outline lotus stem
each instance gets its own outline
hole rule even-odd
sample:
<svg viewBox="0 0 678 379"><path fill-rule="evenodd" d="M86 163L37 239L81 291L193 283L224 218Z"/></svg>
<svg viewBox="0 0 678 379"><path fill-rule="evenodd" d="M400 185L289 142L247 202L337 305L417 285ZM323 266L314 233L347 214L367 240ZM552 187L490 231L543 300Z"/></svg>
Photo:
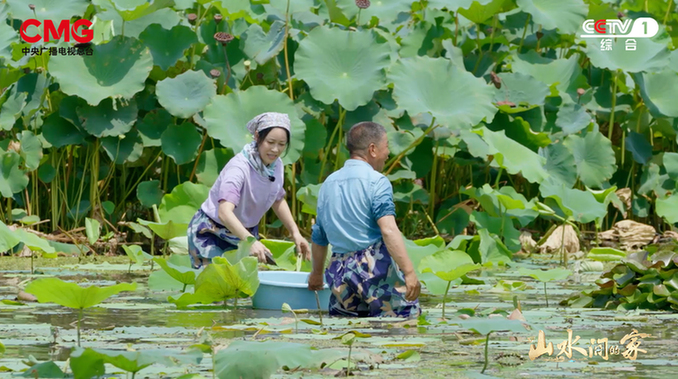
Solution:
<svg viewBox="0 0 678 379"><path fill-rule="evenodd" d="M322 316L322 309L320 305L319 296L317 290L313 292L315 292L315 296L319 313L319 317L321 325L321 327L323 323Z"/></svg>
<svg viewBox="0 0 678 379"><path fill-rule="evenodd" d="M324 175L325 166L329 155L329 151L332 145L331 145L338 130L341 126L341 122L338 122L335 127L333 132L330 138L327 146L324 150L323 158L322 159L321 168L318 180L318 182L322 182L322 179ZM344 121L342 120L341 119L341 113L340 115L340 121Z"/></svg>
<svg viewBox="0 0 678 379"><path fill-rule="evenodd" d="M448 281L448 282L443 299L442 312L442 318L445 319L445 313L446 297L448 293L449 289L451 285L451 281Z"/></svg>
<svg viewBox="0 0 678 379"><path fill-rule="evenodd" d="M547 309L549 306L548 302L548 298L546 286L546 282L543 282L544 288L544 289L546 304Z"/></svg>
<svg viewBox="0 0 678 379"><path fill-rule="evenodd" d="M532 15L528 13L524 27L524 29L520 42L518 50L518 54L520 54L526 34L527 28L528 27L531 16Z"/></svg>
<svg viewBox="0 0 678 379"><path fill-rule="evenodd" d="M482 369L481 373L482 375L485 371L488 365L488 353L489 341L489 337L492 332L489 332L486 337L486 342L485 346L484 355L485 360L483 369Z"/></svg>
<svg viewBox="0 0 678 379"><path fill-rule="evenodd" d="M436 179L438 176L438 162L439 158L438 155L439 141L436 141L436 146L433 158L433 161L431 171L431 182L429 190L429 207L427 216L429 215L433 215L435 210L436 190Z"/></svg>
<svg viewBox="0 0 678 379"><path fill-rule="evenodd" d="M671 9L673 4L673 0L669 0L666 13L663 21L663 25L665 26L667 22L670 12Z"/></svg>
<svg viewBox="0 0 678 379"><path fill-rule="evenodd" d="M199 163L201 154L203 150L208 135L207 134L206 129L204 129L203 132L203 138L201 144L199 148L197 157L194 165L188 180L190 182L192 182L193 178L194 178L197 167Z"/></svg>
<svg viewBox="0 0 678 379"><path fill-rule="evenodd" d="M391 160L386 163L385 166L389 166L389 169L383 175L388 175L394 169L396 164L403 158L408 151L415 147L419 145L427 135L438 127L440 125L435 125L435 117L433 117L430 126L426 129L422 135L413 142L403 151Z"/></svg>
<svg viewBox="0 0 678 379"><path fill-rule="evenodd" d="M347 364L347 370L346 375L347 377L350 376L350 369L351 357L352 349L352 345L353 344L349 345L349 350Z"/></svg>
<svg viewBox="0 0 678 379"><path fill-rule="evenodd" d="M83 308L80 308L79 311L77 325L77 343L79 348L81 345L81 341L80 343L81 337L80 339L81 333L81 321L83 312Z"/></svg>
<svg viewBox="0 0 678 379"><path fill-rule="evenodd" d="M362 9L363 8L359 8L359 11L357 17L356 23L356 27L358 27L360 24L360 17Z"/></svg>
<svg viewBox="0 0 678 379"><path fill-rule="evenodd" d="M472 72L475 76L475 74L479 66L483 56L483 52L481 48L480 39L479 34L480 36L480 24L476 24L476 39L478 51L478 57L476 63Z"/></svg>
<svg viewBox="0 0 678 379"><path fill-rule="evenodd" d="M615 71L612 76L613 83L612 96L612 103L611 108L610 119L608 129L608 138L611 142L612 140L612 134L614 127L614 119L616 103L617 82L616 78L617 74L617 71ZM623 150L622 152L622 156L624 154Z"/></svg>
<svg viewBox="0 0 678 379"><path fill-rule="evenodd" d="M342 144L343 124L345 119L346 111L340 104L339 107L339 113L340 115L338 125L338 133L337 146L337 152L335 156L334 169L335 172L338 168L338 165L340 153L340 148Z"/></svg>
<svg viewBox="0 0 678 379"><path fill-rule="evenodd" d="M184 283L182 290L182 293L185 292L187 285L187 283Z"/></svg>
<svg viewBox="0 0 678 379"><path fill-rule="evenodd" d="M288 0L287 3L285 19L284 47L284 51L285 65L287 75L289 95L291 100L294 100L292 84L289 61L288 52L288 47L289 25L289 14L290 0Z"/></svg>
<svg viewBox="0 0 678 379"><path fill-rule="evenodd" d="M458 16L459 15L458 11L456 12L455 13L455 27L454 42L455 48L457 45L458 31L459 27Z"/></svg>

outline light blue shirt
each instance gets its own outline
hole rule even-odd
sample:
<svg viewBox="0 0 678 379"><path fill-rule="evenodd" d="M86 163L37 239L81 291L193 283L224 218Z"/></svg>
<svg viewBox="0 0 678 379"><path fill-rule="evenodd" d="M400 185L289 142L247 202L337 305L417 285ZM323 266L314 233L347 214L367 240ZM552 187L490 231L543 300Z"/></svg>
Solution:
<svg viewBox="0 0 678 379"><path fill-rule="evenodd" d="M365 249L383 238L376 220L388 215L395 215L395 208L391 183L384 175L376 171L366 162L349 158L341 169L331 174L322 185L318 197L316 222L312 229L312 241L318 245L325 246L331 243L333 253L342 254Z"/></svg>

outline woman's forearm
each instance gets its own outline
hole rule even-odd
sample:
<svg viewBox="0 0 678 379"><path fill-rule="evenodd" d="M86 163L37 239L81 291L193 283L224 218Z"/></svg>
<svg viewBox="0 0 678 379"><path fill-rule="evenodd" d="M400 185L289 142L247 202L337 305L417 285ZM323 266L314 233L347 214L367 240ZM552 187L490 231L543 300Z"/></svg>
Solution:
<svg viewBox="0 0 678 379"><path fill-rule="evenodd" d="M253 236L242 224L238 219L233 212L234 204L227 202L221 202L219 207L218 214L219 218L223 225L233 234L242 240L246 240L248 237Z"/></svg>

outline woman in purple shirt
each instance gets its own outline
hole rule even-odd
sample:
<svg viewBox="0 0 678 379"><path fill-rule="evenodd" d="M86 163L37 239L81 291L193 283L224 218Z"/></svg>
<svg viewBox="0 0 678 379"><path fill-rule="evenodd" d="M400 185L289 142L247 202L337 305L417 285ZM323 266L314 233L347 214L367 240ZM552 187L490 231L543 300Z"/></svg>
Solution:
<svg viewBox="0 0 678 379"><path fill-rule="evenodd" d="M254 136L254 141L244 146L243 150L232 158L222 170L216 181L210 190L209 195L191 221L188 228L188 245L194 269L209 264L214 257L220 256L226 251L236 249L238 242L252 236L258 240L251 246L251 255L257 257L260 262L271 261L271 252L259 241L258 226L261 219L271 207L291 234L299 254L305 259L310 259L310 250L308 242L302 237L285 200L283 165L280 155L289 147L290 135L290 120L287 114L268 112L254 117L247 125L248 130Z"/></svg>

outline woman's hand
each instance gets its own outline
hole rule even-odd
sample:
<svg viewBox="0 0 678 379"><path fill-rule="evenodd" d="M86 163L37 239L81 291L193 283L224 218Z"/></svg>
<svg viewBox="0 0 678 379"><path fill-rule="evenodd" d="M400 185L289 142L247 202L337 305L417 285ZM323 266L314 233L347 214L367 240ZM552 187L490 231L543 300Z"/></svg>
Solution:
<svg viewBox="0 0 678 379"><path fill-rule="evenodd" d="M297 254L301 256L303 260L307 260L307 261L311 259L311 252L310 247L307 241L301 234L297 233L293 236L293 240L296 246Z"/></svg>
<svg viewBox="0 0 678 379"><path fill-rule="evenodd" d="M250 251L250 255L256 257L257 257L258 261L262 263L266 263L267 261L267 255L272 257L272 255L269 249L259 241L256 241L251 247Z"/></svg>

